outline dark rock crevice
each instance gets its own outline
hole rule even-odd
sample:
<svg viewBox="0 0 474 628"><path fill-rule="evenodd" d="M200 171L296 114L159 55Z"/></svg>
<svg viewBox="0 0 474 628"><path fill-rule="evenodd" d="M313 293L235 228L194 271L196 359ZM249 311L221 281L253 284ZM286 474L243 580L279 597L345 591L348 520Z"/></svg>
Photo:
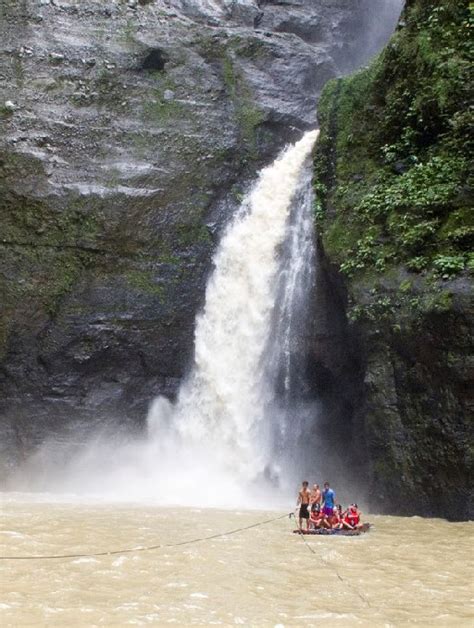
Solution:
<svg viewBox="0 0 474 628"><path fill-rule="evenodd" d="M170 57L166 52L159 48L155 48L147 53L140 65L140 70L159 71L164 71L166 64L170 61Z"/></svg>
<svg viewBox="0 0 474 628"><path fill-rule="evenodd" d="M358 332L350 326L346 313L348 296L344 281L325 253L323 244L319 240L317 248L316 276L313 300L310 337L312 338L309 373L313 387L313 392L319 403L318 417L314 427L313 446L317 454L317 464L330 477L348 492L352 489L360 495L365 495L365 479L368 471L366 445L359 431L358 418L364 403L364 351Z"/></svg>

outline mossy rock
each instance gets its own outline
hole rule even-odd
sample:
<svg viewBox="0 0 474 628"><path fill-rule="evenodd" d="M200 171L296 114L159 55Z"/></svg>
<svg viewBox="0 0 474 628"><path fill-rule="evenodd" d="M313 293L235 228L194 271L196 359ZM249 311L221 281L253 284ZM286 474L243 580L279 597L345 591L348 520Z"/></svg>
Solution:
<svg viewBox="0 0 474 628"><path fill-rule="evenodd" d="M384 52L366 69L349 78L330 82L324 90L319 105L321 136L315 159L318 228L329 251L345 273L352 277L372 267L383 273L392 264L405 264L410 271L417 272L419 265L411 260L423 258L422 272L438 272L440 256L461 260L457 265L453 262L449 274L462 272L468 265L467 251L472 241L472 220L466 210L466 204L471 208L473 199L469 176L470 128L474 122L473 115L466 115L468 99L468 65L474 49L466 36L472 25L472 12L467 2L414 2L406 12L401 26Z"/></svg>

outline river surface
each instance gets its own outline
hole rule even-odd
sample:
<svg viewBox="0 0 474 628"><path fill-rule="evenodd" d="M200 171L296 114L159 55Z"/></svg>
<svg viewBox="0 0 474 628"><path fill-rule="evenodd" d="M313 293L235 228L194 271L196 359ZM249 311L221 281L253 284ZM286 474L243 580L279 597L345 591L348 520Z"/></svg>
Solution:
<svg viewBox="0 0 474 628"><path fill-rule="evenodd" d="M285 518L237 533L186 545L120 555L31 561L5 560L0 561L0 626L45 625L51 626L143 624L281 626L359 625L364 626L472 626L473 569L472 550L474 524L422 519L374 516L369 518L374 525L372 532L357 538L307 538L308 547L300 537L291 533L294 523ZM9 494L2 497L1 556L96 552L158 544L172 544L233 530L276 517L281 513L260 511L231 511L157 507L137 505L61 502L38 496Z"/></svg>

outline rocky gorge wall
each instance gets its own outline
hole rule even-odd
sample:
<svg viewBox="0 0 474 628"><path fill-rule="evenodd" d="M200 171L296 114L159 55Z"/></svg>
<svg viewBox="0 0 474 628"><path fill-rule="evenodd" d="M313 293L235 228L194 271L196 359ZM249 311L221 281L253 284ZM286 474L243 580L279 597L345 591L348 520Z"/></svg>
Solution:
<svg viewBox="0 0 474 628"><path fill-rule="evenodd" d="M158 393L173 397L191 359L195 313L201 304L212 255L222 226L236 210L245 189L261 166L271 161L284 144L315 124L315 104L325 82L364 63L391 33L401 4L398 0L207 1L189 0L0 0L0 440L3 471L44 437L69 425L143 424L149 402Z"/></svg>
<svg viewBox="0 0 474 628"><path fill-rule="evenodd" d="M320 238L320 292L325 298L316 303L314 360L326 380L326 425L322 426L341 462L349 465L356 484L369 487L367 498L372 511L466 519L472 517L473 305L472 298L473 240L472 183L468 158L472 150L472 111L470 101L473 14L468 2L412 0L407 3L396 32L385 50L368 68L348 78L329 82L318 105L321 134L315 161L316 216ZM336 318L327 315L331 310L340 312Z"/></svg>

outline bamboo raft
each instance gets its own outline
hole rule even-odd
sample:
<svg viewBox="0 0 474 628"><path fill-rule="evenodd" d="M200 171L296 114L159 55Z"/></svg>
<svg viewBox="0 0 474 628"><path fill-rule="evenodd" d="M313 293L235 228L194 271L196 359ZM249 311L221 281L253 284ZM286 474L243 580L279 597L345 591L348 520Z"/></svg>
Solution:
<svg viewBox="0 0 474 628"><path fill-rule="evenodd" d="M371 523L365 523L359 528L354 530L346 529L328 529L324 528L305 530L296 529L292 532L295 534L328 536L332 535L337 536L359 536L368 532L371 527Z"/></svg>

